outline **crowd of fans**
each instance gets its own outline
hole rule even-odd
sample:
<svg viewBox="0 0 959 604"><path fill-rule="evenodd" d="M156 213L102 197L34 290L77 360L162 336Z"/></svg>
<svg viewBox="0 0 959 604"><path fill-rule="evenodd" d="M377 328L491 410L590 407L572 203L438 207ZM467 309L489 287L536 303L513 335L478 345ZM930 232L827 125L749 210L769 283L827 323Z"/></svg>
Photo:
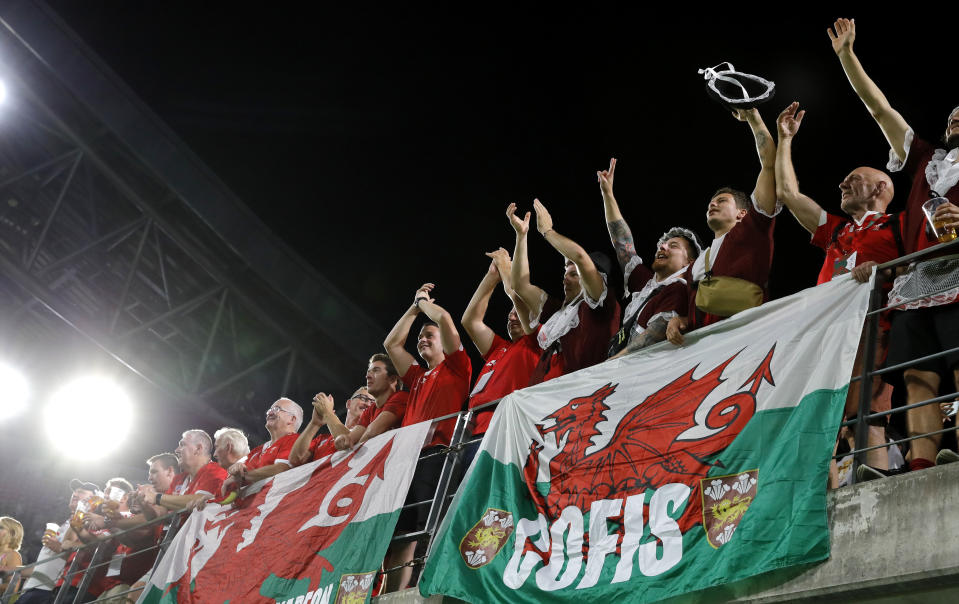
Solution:
<svg viewBox="0 0 959 604"><path fill-rule="evenodd" d="M460 321L485 363L474 371L452 314L437 302L437 287L424 283L384 340L385 351L368 359L365 384L349 397L344 421L337 416L331 396L317 393L304 429L305 409L289 398L279 398L265 410L268 441L251 450L244 432L224 426L211 436L199 428L184 431L174 453L160 453L147 460L149 482L136 488L122 478L111 479L104 487L75 479L70 485L69 519L45 531L40 561L87 542L109 543L103 565L96 566L89 549L27 568L19 603L50 602L57 590L76 590L84 573L65 574L77 556L76 571L95 565L87 597L121 601L134 598L156 558L156 550L136 553L161 539L162 525L141 526L146 520L224 499L238 488L339 451L352 449L383 432L491 403L509 393L667 340L680 347L686 333L767 301L775 221L784 206L811 235L811 243L826 252L818 283L849 273L859 282L868 281L876 265L956 237L959 220L959 106L949 115L941 149L919 137L871 81L854 54L855 22L840 18L829 33L832 45L850 82L891 145L888 171L906 170L913 180L901 213L885 212L894 199L892 179L879 168L857 167L839 184L842 215L830 214L800 190L790 154L805 113L793 102L778 115L774 139L756 108L735 108L734 117L749 126L759 158L759 172L751 194L723 186L707 201L705 219L714 239L702 243L688 226L671 226L651 248L652 262L643 262L613 191L617 160L596 174L617 267L603 253L589 253L556 226L544 204L534 199L532 211L521 215L513 203L505 211L516 238L512 254L501 248L486 254L492 259ZM959 344L959 255L943 253L886 276L885 294L898 309L882 316L874 362L893 365L953 348ZM943 374L959 382L959 353L955 352L850 387L845 413L850 419L858 413L861 386L871 388L872 412L890 410L896 386L903 388L902 402L912 404L937 397ZM860 479L921 468L959 459L953 451L940 450L939 434L912 439L903 458L901 448L888 446L887 417L868 419L870 451ZM532 226L564 258L563 298L554 298L531 281L527 242ZM432 499L445 455L432 455L420 462L406 503ZM928 405L907 409L904 430L911 437L941 430L946 407ZM4 516L0 520L0 569L22 566L18 550L24 534L16 520ZM499 285L512 302L503 338L491 327L486 316L489 301ZM421 454L443 451L451 442L454 419L436 424ZM422 530L429 507L409 507L400 517L398 533ZM393 545L384 566L397 567L413 559L416 542ZM493 410L487 406L474 415L470 429L474 439L487 431ZM405 588L411 580L410 566L388 575L389 590ZM626 292L621 297L611 289L609 275L621 270ZM848 479L849 463L841 463L830 476L834 486ZM414 355L405 342L422 313ZM463 451L463 463L469 465L479 445L475 441ZM864 335L855 372L863 367ZM848 449L849 429L837 441Z"/></svg>

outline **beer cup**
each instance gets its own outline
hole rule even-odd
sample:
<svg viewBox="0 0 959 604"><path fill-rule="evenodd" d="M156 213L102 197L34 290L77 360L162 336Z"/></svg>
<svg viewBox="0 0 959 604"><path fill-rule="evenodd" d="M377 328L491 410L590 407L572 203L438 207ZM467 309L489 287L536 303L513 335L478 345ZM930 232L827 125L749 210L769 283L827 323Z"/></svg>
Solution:
<svg viewBox="0 0 959 604"><path fill-rule="evenodd" d="M935 197L925 202L922 207L925 217L932 230L940 243L951 241L957 238L957 234L955 229L945 227L944 223L933 218L934 213L939 206L949 201L944 197Z"/></svg>

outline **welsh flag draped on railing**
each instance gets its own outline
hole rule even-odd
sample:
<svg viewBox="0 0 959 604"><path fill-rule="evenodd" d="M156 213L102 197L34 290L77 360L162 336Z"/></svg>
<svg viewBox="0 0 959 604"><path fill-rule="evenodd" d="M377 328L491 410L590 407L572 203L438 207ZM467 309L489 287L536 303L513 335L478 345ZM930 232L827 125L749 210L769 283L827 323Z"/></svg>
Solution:
<svg viewBox="0 0 959 604"><path fill-rule="evenodd" d="M689 335L682 349L667 343L515 393L501 402L473 465L439 532L419 586L423 595L446 594L474 602L648 602L722 585L728 597L757 589L758 575L789 566L820 561L829 556L825 490L827 473L871 287L846 278L769 303Z"/></svg>
<svg viewBox="0 0 959 604"><path fill-rule="evenodd" d="M181 528L141 596L140 603L283 602L302 604L367 601L407 493L419 451L431 426L428 422L380 435L350 453L343 452L288 471L258 485L236 505L211 505L192 514Z"/></svg>

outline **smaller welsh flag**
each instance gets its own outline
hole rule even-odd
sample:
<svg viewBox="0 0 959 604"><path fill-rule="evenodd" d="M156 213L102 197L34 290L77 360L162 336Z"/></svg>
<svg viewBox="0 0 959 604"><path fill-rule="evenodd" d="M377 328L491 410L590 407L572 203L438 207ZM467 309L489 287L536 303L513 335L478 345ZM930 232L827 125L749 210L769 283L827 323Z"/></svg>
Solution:
<svg viewBox="0 0 959 604"><path fill-rule="evenodd" d="M231 505L213 504L191 514L171 544L139 600L148 603L220 602L313 604L368 601L412 478L417 457L430 428L429 421L379 435L353 451L337 452L313 463L281 473L252 487L245 497Z"/></svg>

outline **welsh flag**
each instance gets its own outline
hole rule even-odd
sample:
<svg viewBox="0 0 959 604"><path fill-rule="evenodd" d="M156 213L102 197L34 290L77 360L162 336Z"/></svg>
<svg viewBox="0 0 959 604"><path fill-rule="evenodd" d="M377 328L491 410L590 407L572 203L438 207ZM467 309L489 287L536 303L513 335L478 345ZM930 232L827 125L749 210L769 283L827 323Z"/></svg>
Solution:
<svg viewBox="0 0 959 604"><path fill-rule="evenodd" d="M499 405L479 452L439 532L420 582L422 595L446 594L471 602L651 602L702 590L692 598L726 599L755 593L761 581L782 580L778 569L825 560L829 554L826 501L827 474L871 288L847 277L767 304L688 335L682 348L666 343L512 394Z"/></svg>
<svg viewBox="0 0 959 604"><path fill-rule="evenodd" d="M415 468L416 459L431 425L427 422L382 434L354 451L336 453L318 461L285 472L252 487L258 489L233 505L207 505L204 510L193 512L176 535L139 601L152 603L221 602L311 604L368 601L378 571L391 538Z"/></svg>

